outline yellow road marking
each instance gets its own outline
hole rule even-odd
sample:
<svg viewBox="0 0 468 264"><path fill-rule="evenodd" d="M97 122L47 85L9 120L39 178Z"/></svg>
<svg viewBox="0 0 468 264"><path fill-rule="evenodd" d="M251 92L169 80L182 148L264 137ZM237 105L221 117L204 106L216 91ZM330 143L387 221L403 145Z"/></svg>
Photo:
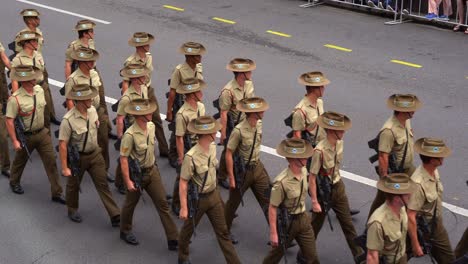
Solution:
<svg viewBox="0 0 468 264"><path fill-rule="evenodd" d="M346 52L352 52L352 50L347 48L342 47L330 44L325 44L324 46L328 48L334 49Z"/></svg>
<svg viewBox="0 0 468 264"><path fill-rule="evenodd" d="M165 8L177 11L183 12L184 10L185 9L169 5L164 5Z"/></svg>
<svg viewBox="0 0 468 264"><path fill-rule="evenodd" d="M221 18L217 17L213 17L212 19L217 21L229 24L236 24L236 22L234 21Z"/></svg>
<svg viewBox="0 0 468 264"><path fill-rule="evenodd" d="M291 36L291 35L280 32L269 30L268 30L265 32L272 34L284 37L290 38Z"/></svg>
<svg viewBox="0 0 468 264"><path fill-rule="evenodd" d="M403 65L416 68L422 68L423 66L421 65L412 63L399 60L391 60L392 63L400 64Z"/></svg>

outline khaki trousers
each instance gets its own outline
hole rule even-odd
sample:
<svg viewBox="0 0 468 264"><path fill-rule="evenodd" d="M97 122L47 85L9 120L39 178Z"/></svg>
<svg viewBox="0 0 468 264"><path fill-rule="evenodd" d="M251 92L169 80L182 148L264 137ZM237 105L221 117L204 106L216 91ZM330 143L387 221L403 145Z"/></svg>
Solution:
<svg viewBox="0 0 468 264"><path fill-rule="evenodd" d="M56 116L53 99L50 90L48 79L48 73L46 68L45 67L43 72L44 76L44 80L43 83L41 87L43 88L44 92L45 99L47 104L44 111L45 126L50 129L50 119L53 118L57 119Z"/></svg>
<svg viewBox="0 0 468 264"><path fill-rule="evenodd" d="M226 151L226 147L224 147L219 160L219 167L217 175L217 179L220 180L224 181L225 180L228 178L227 168L226 166L225 155ZM227 138L226 140L228 140Z"/></svg>
<svg viewBox="0 0 468 264"><path fill-rule="evenodd" d="M7 136L8 136L6 128L5 119L6 119L1 110L0 111L0 160L0 164L1 164L0 168L3 170L9 170L10 168L10 163L9 150ZM0 109L2 105L0 101Z"/></svg>
<svg viewBox="0 0 468 264"><path fill-rule="evenodd" d="M108 135L109 131L109 118L107 112L106 114L106 109L101 106L100 106L98 110L97 109L99 124L100 124L98 130L98 144L101 150L101 155L103 156L105 164L105 168L106 172L107 172L110 166L109 149L109 139Z"/></svg>

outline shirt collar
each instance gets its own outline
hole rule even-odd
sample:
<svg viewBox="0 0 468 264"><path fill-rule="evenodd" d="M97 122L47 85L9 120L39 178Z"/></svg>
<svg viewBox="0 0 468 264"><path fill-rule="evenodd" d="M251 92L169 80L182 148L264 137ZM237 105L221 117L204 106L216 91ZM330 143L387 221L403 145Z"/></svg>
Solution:
<svg viewBox="0 0 468 264"><path fill-rule="evenodd" d="M427 170L421 164L421 167L422 177L425 182L431 181L433 182L437 182L439 179L439 174L437 168L434 172L435 177L431 176Z"/></svg>
<svg viewBox="0 0 468 264"><path fill-rule="evenodd" d="M83 115L81 113L75 106L73 109L74 110L72 110L75 117L80 118L84 120L87 120L87 118Z"/></svg>
<svg viewBox="0 0 468 264"><path fill-rule="evenodd" d="M288 166L287 173L287 177L294 180L298 182L301 182L306 175L307 173L308 172L304 173L304 170L302 170L302 174L303 174L301 179L300 180L296 178L295 174L292 171Z"/></svg>
<svg viewBox="0 0 468 264"><path fill-rule="evenodd" d="M136 119L133 125L134 127L134 129L133 129L135 133L140 133L138 134L146 135L145 131L140 127L136 121Z"/></svg>
<svg viewBox="0 0 468 264"><path fill-rule="evenodd" d="M37 92L34 85L33 89L33 93L32 95L27 92L26 89L21 86L19 90L18 88L18 92L22 95L24 95L32 97L37 94Z"/></svg>
<svg viewBox="0 0 468 264"><path fill-rule="evenodd" d="M400 222L401 218L401 215L402 211L400 208L400 218L395 215L392 210L385 201L384 203L384 207L385 211L387 217L386 218L392 221Z"/></svg>
<svg viewBox="0 0 468 264"><path fill-rule="evenodd" d="M307 95L305 95L303 99L304 100L304 104L307 106L309 106L315 109L317 107L313 105ZM317 103L316 104L317 106Z"/></svg>
<svg viewBox="0 0 468 264"><path fill-rule="evenodd" d="M183 107L193 112L197 112L198 110L198 104L197 102L197 107L195 108L192 107L191 104L189 104L186 100L184 103L185 106Z"/></svg>
<svg viewBox="0 0 468 264"><path fill-rule="evenodd" d="M240 86L235 78L232 80L232 85L234 89L236 89L240 91L244 91L243 90Z"/></svg>

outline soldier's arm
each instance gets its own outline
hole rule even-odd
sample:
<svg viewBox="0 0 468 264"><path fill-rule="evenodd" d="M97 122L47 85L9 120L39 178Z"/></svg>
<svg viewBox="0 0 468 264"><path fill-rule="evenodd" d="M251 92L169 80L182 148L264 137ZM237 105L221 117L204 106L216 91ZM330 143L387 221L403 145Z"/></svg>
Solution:
<svg viewBox="0 0 468 264"><path fill-rule="evenodd" d="M387 176L388 172L389 162L389 156L392 150L394 143L394 138L392 133L390 129L385 129L380 133L379 138L379 144L378 148L379 152L379 172L381 177Z"/></svg>
<svg viewBox="0 0 468 264"><path fill-rule="evenodd" d="M1 59L5 65L10 71L11 69L10 61L9 59L5 52L4 51L0 53Z"/></svg>
<svg viewBox="0 0 468 264"><path fill-rule="evenodd" d="M65 80L69 80L68 79L72 72L71 73L71 68L73 61L69 61L67 60L66 59L64 68L65 76Z"/></svg>
<svg viewBox="0 0 468 264"><path fill-rule="evenodd" d="M122 173L123 179L128 189L130 190L133 185L133 183L130 179L129 172L128 157L124 156L120 156L121 169Z"/></svg>
<svg viewBox="0 0 468 264"><path fill-rule="evenodd" d="M234 174L233 165L233 152L231 149L227 148L226 147L225 158L226 164L229 180L230 185L231 189L232 189L236 188Z"/></svg>
<svg viewBox="0 0 468 264"><path fill-rule="evenodd" d="M122 138L123 133L124 123L125 116L121 115L117 115L116 121L117 133L118 138Z"/></svg>
<svg viewBox="0 0 468 264"><path fill-rule="evenodd" d="M70 170L68 166L67 157L67 146L68 142L64 140L60 140L59 143L59 155L61 163L62 171L62 175L66 177L70 176Z"/></svg>
<svg viewBox="0 0 468 264"><path fill-rule="evenodd" d="M11 95L12 94L18 90L19 89L19 85L17 81L18 80L11 80L12 87L11 91Z"/></svg>
<svg viewBox="0 0 468 264"><path fill-rule="evenodd" d="M123 79L122 84L121 94L124 94L128 89L129 85L129 81L125 80L124 81Z"/></svg>
<svg viewBox="0 0 468 264"><path fill-rule="evenodd" d="M7 117L6 120L6 124L7 130L11 140L12 140L13 145L15 145L15 142L18 142L16 135L14 124L14 118Z"/></svg>
<svg viewBox="0 0 468 264"><path fill-rule="evenodd" d="M417 256L421 256L424 255L420 245L419 242L417 234L417 223L416 221L417 211L416 211L409 209L407 210L408 222L408 233L411 240L412 249L413 253Z"/></svg>
<svg viewBox="0 0 468 264"><path fill-rule="evenodd" d="M368 249L366 260L366 263L369 264L379 264L379 252L376 250L370 250Z"/></svg>
<svg viewBox="0 0 468 264"><path fill-rule="evenodd" d="M318 201L317 195L316 180L319 171L322 165L321 160L321 152L317 150L315 150L313 155L312 157L312 161L309 170L310 171L309 176L309 189L312 202L312 210L317 213L321 211L321 207Z"/></svg>
<svg viewBox="0 0 468 264"><path fill-rule="evenodd" d="M226 139L226 135L227 117L228 111L226 110L221 110L220 117L222 126L221 131L220 143L223 144L225 139Z"/></svg>
<svg viewBox="0 0 468 264"><path fill-rule="evenodd" d="M388 160L389 154L384 152L380 152L379 150L378 164L379 162L379 174L382 178L383 177L387 176L388 172Z"/></svg>
<svg viewBox="0 0 468 264"><path fill-rule="evenodd" d="M181 178L179 184L179 195L181 207L180 213L180 217L182 220L186 220L188 216L187 197L188 181L184 179Z"/></svg>
<svg viewBox="0 0 468 264"><path fill-rule="evenodd" d="M277 207L271 204L269 205L268 216L270 227L270 238L271 246L274 247L278 247L279 241L278 242L277 225Z"/></svg>
<svg viewBox="0 0 468 264"><path fill-rule="evenodd" d="M172 114L172 110L173 106L175 100L176 92L175 88L170 88L169 93L167 104L167 111L166 116L167 116L166 120L171 122L173 118Z"/></svg>
<svg viewBox="0 0 468 264"><path fill-rule="evenodd" d="M183 160L184 154L184 137L182 136L176 136L176 146L178 158L178 163L181 164Z"/></svg>
<svg viewBox="0 0 468 264"><path fill-rule="evenodd" d="M301 132L306 129L305 117L303 115L301 110L297 108L293 114L292 125L293 132L294 130L293 136L296 138L302 138Z"/></svg>

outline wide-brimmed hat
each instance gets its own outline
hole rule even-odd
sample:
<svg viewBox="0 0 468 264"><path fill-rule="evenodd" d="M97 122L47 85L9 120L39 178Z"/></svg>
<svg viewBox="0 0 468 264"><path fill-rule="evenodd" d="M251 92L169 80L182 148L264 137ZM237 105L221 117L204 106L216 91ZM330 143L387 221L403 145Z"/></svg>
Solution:
<svg viewBox="0 0 468 264"><path fill-rule="evenodd" d="M248 113L257 112L262 112L266 111L269 107L269 104L263 98L257 97L250 97L252 98L247 98L243 99L237 103L236 108L238 110L242 112Z"/></svg>
<svg viewBox="0 0 468 264"><path fill-rule="evenodd" d="M415 188L415 184L414 183L407 174L401 173L395 173L391 174L387 175L389 176L383 177L377 183L377 188L383 192L387 193L396 194L408 194L413 192Z"/></svg>
<svg viewBox="0 0 468 264"><path fill-rule="evenodd" d="M130 64L126 66L120 71L120 75L123 77L128 78L136 78L144 76L147 76L150 72L150 71L146 66L139 64Z"/></svg>
<svg viewBox="0 0 468 264"><path fill-rule="evenodd" d="M439 158L444 158L450 156L452 151L451 150L443 141L442 139L430 138L419 138L414 144L414 150L418 153L425 156Z"/></svg>
<svg viewBox="0 0 468 264"><path fill-rule="evenodd" d="M201 116L197 118L190 121L187 127L188 131L193 134L210 134L215 133L221 130L222 126L219 121L218 121L211 116Z"/></svg>
<svg viewBox="0 0 468 264"><path fill-rule="evenodd" d="M352 127L351 120L345 115L340 113L329 111L327 111L318 117L316 123L321 127L327 129L343 131L347 130Z"/></svg>
<svg viewBox="0 0 468 264"><path fill-rule="evenodd" d="M411 94L392 94L387 100L387 105L390 109L401 112L413 112L419 109L422 105L422 104L416 96Z"/></svg>
<svg viewBox="0 0 468 264"><path fill-rule="evenodd" d="M194 42L186 42L179 48L179 52L185 55L201 55L205 54L206 50L204 46L202 44Z"/></svg>
<svg viewBox="0 0 468 264"><path fill-rule="evenodd" d="M20 13L21 16L26 17L37 17L41 14L35 9L23 9Z"/></svg>
<svg viewBox="0 0 468 264"><path fill-rule="evenodd" d="M79 47L78 49L74 50L71 51L70 55L73 60L80 61L96 61L99 57L99 53L95 50L90 48L84 47Z"/></svg>
<svg viewBox="0 0 468 264"><path fill-rule="evenodd" d="M148 99L138 98L133 100L132 100L124 109L126 113L134 116L138 116L150 114L156 111L157 107L156 103Z"/></svg>
<svg viewBox="0 0 468 264"><path fill-rule="evenodd" d="M289 138L291 139L286 139L284 140L277 146L276 151L278 155L288 158L308 158L312 156L314 151L314 150L310 143L309 143L302 139L294 138Z"/></svg>
<svg viewBox="0 0 468 264"><path fill-rule="evenodd" d="M24 81L28 81L41 79L43 75L42 71L38 68L33 66L20 65L11 69L10 78L13 80L21 82Z"/></svg>
<svg viewBox="0 0 468 264"><path fill-rule="evenodd" d="M135 32L132 37L128 40L128 44L131 46L136 47L148 45L152 44L154 41L154 36L151 34L144 32Z"/></svg>
<svg viewBox="0 0 468 264"><path fill-rule="evenodd" d="M37 39L42 36L38 33L33 31L24 31L20 33L19 33L16 38L16 41L22 45L24 41Z"/></svg>
<svg viewBox="0 0 468 264"><path fill-rule="evenodd" d="M191 78L183 79L179 85L176 89L176 93L183 94L193 93L201 90L205 88L206 88L206 84L203 80L197 79L199 78L189 77Z"/></svg>
<svg viewBox="0 0 468 264"><path fill-rule="evenodd" d="M92 21L87 19L82 20L78 21L74 29L76 31L80 31L89 30L95 28L96 24Z"/></svg>
<svg viewBox="0 0 468 264"><path fill-rule="evenodd" d="M328 85L330 82L325 76L322 72L316 71L312 72L308 72L303 74L298 78L298 82L306 86L313 86L311 87L323 86Z"/></svg>
<svg viewBox="0 0 468 264"><path fill-rule="evenodd" d="M256 69L256 65L254 61L250 59L242 58L234 58L227 64L226 69L233 72L247 72L252 71Z"/></svg>
<svg viewBox="0 0 468 264"><path fill-rule="evenodd" d="M66 95L67 99L79 101L88 100L95 98L98 94L98 93L97 89L93 87L88 84L75 84L71 89Z"/></svg>

